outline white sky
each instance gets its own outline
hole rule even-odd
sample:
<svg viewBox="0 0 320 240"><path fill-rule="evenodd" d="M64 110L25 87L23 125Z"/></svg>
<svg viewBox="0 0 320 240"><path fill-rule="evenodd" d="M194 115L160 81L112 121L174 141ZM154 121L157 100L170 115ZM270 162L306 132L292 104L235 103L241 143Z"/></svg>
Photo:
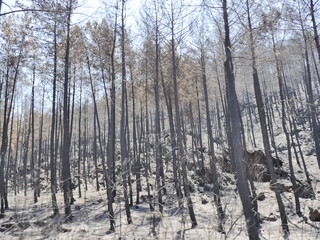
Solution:
<svg viewBox="0 0 320 240"><path fill-rule="evenodd" d="M80 23L84 21L85 22L91 19L95 19L96 20L104 16L106 10L103 4L102 5L102 0L78 0L79 3L81 7L76 10L76 14L73 16L75 16L73 20L74 23ZM135 24L134 17L139 12L139 8L141 4L142 0L127 0L127 23L129 26ZM16 0L4 0L3 3L4 1L2 8L2 13L10 11L15 9L14 5L15 7ZM20 0L21 3L27 3L30 1L24 0ZM111 1L105 0L106 2L110 2Z"/></svg>

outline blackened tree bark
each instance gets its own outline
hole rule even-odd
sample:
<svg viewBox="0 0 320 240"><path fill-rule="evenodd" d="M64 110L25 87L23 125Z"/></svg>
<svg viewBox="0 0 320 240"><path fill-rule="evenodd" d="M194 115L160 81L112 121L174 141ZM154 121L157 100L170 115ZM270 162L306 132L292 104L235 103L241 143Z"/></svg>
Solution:
<svg viewBox="0 0 320 240"><path fill-rule="evenodd" d="M81 130L82 114L82 92L83 84L83 80L81 77L80 82L80 84L79 109L78 129L78 161L77 165L78 175L78 195L80 199L82 197L81 186L81 160L84 153L84 151L82 151L82 140L81 136L82 132ZM83 172L83 177L85 177L85 172Z"/></svg>
<svg viewBox="0 0 320 240"><path fill-rule="evenodd" d="M155 61L154 89L155 111L155 143L154 148L155 146L156 169L156 179L158 198L159 209L161 213L163 212L162 191L163 186L161 180L161 174L163 178L163 176L161 173L163 170L161 152L160 136L161 132L160 125L160 109L159 86L159 63L160 59L159 38L159 26L158 11L158 7L157 3L154 4L155 16L154 26L155 36L154 42L155 46L155 58L154 63Z"/></svg>
<svg viewBox="0 0 320 240"><path fill-rule="evenodd" d="M193 164L192 169L195 171L199 169L197 169L198 167L196 166L200 166L198 154L196 154L197 144L196 139L197 135L196 137L197 132L195 128L195 124L193 114L192 104L193 103L189 102L189 106L188 115L191 127L191 141L192 147L191 145L192 154L192 158ZM196 163L195 159L195 155L197 155L197 163Z"/></svg>
<svg viewBox="0 0 320 240"><path fill-rule="evenodd" d="M6 170L5 177L5 209L8 209L9 207L7 195L8 195L8 188L9 178L11 181L11 177L12 173L15 174L16 168L13 167L13 159L12 154L13 156L12 150L13 132L13 128L15 120L15 110L16 100L15 102L16 96L14 99L14 102L12 110L12 114L10 122L10 128L9 145L9 149L8 153Z"/></svg>
<svg viewBox="0 0 320 240"><path fill-rule="evenodd" d="M86 164L87 160L88 152L88 118L87 120L88 112L88 99L86 99L84 106L84 118L83 129L84 127L83 136L84 141L83 152L82 160L83 166L83 174L85 186L85 191L89 190L88 189L88 183L87 176L89 172L88 165L90 164Z"/></svg>
<svg viewBox="0 0 320 240"><path fill-rule="evenodd" d="M31 110L30 108L28 122L28 126L26 131L26 135L24 140L23 151L24 149L23 156L23 173L24 191L24 196L27 196L27 185L28 187L27 178L27 172L28 166L27 168L28 161L29 143L30 136L31 132ZM25 121L27 122L26 118Z"/></svg>
<svg viewBox="0 0 320 240"><path fill-rule="evenodd" d="M126 129L127 155L126 167L127 171L127 178L129 198L129 205L130 207L133 206L133 196L132 181L131 177L132 169L131 167L132 163L132 159L131 144L130 146L131 140L130 130L129 117L128 97L128 87L126 87L125 98L125 108L126 112L125 114L126 118L125 121Z"/></svg>
<svg viewBox="0 0 320 240"><path fill-rule="evenodd" d="M128 172L126 161L128 161L128 157L126 137L126 125L125 127L126 115L125 103L126 97L126 69L125 38L125 0L122 0L121 15L121 58L122 82L121 87L122 85L121 92L122 93L121 100L121 110L120 133L121 156L122 166L122 172L123 186L125 205L128 225L132 223L132 221L128 197L127 180L127 176Z"/></svg>
<svg viewBox="0 0 320 240"><path fill-rule="evenodd" d="M108 208L109 215L110 221L110 231L113 232L115 231L115 226L114 215L113 204L115 193L116 193L115 188L115 142L116 135L115 128L116 130L115 108L116 100L115 81L116 77L115 62L115 56L117 25L117 17L118 11L115 14L115 24L113 34L113 39L111 52L110 56L111 72L111 79L110 102L110 121L108 135L108 150L107 163L108 167L107 186ZM117 9L118 7L118 1L117 3Z"/></svg>
<svg viewBox="0 0 320 240"><path fill-rule="evenodd" d="M174 177L174 181L176 193L178 198L180 199L182 198L181 183L179 177L180 173L179 164L177 157L176 149L177 147L177 143L175 133L174 121L173 114L172 104L172 100L170 95L166 89L164 81L164 79L162 71L161 72L161 82L165 99L168 115L169 122L169 126L171 138L171 146L172 150L171 152L172 156L172 160ZM180 200L179 203L180 205Z"/></svg>
<svg viewBox="0 0 320 240"><path fill-rule="evenodd" d="M202 126L201 111L199 95L198 79L196 79L196 91L197 99L198 117L198 141L197 141L199 146L197 150L200 152L200 161L201 161L199 165L200 167L200 171L203 177L205 176L205 172L204 157L204 152L205 150L203 145L202 132ZM201 59L202 61L202 56Z"/></svg>
<svg viewBox="0 0 320 240"><path fill-rule="evenodd" d="M34 127L35 123L34 116L34 107L35 95L34 91L35 85L35 75L36 69L35 71L35 66L33 66L32 87L31 106L31 164L30 162L31 168L31 184L34 191L34 203L37 203L38 199L37 200L36 188L35 183L36 185L35 176L35 138Z"/></svg>
<svg viewBox="0 0 320 240"><path fill-rule="evenodd" d="M5 92L4 99L5 97L4 107L2 127L1 150L0 148L0 194L1 202L0 211L3 215L5 207L5 202L9 202L7 200L4 177L5 173L5 158L8 146L8 137L9 125L11 113L16 87L21 61L25 39L25 33L22 38L20 49L16 64L11 66L8 59L6 65L5 83L6 87L5 88ZM11 67L15 68L14 69L13 83L9 83L9 71Z"/></svg>
<svg viewBox="0 0 320 240"><path fill-rule="evenodd" d="M285 92L285 81L283 72L281 69L281 63L279 58L278 57L275 40L274 36L274 32L271 32L272 38L273 49L276 65L277 76L279 87L280 98L281 106L281 119L282 127L286 137L286 140L288 152L288 160L290 172L290 179L293 186L295 200L296 208L296 212L299 216L301 213L301 211L299 197L297 190L297 185L293 166L292 159L292 157L290 135L287 128L287 124L286 122L287 116L286 112L287 98Z"/></svg>
<svg viewBox="0 0 320 240"><path fill-rule="evenodd" d="M99 191L98 171L97 158L97 139L98 137L100 149L100 153L102 160L103 175L107 185L106 174L105 157L102 140L101 133L101 127L99 118L97 102L96 95L96 91L95 87L93 83L93 80L91 72L91 66L89 58L89 55L87 55L87 63L89 76L91 89L93 102L94 106L94 144L93 148L94 154L93 152L94 161L96 172L96 177L97 191ZM98 129L98 133L97 135L97 131Z"/></svg>
<svg viewBox="0 0 320 240"><path fill-rule="evenodd" d="M96 114L97 116L96 108L94 108L94 117L93 122L94 120L93 131L93 147L92 151L93 157L93 161L95 169L95 174L96 186L96 190L99 191L100 189L99 183L99 179L97 157L97 130L96 132L97 127Z"/></svg>
<svg viewBox="0 0 320 240"><path fill-rule="evenodd" d="M313 1L315 0L310 0L310 15L311 17L313 30L314 34L314 38L319 59L320 61L320 44L318 31L317 27L318 27L316 22L315 15L316 7L315 9L315 4L317 4Z"/></svg>
<svg viewBox="0 0 320 240"><path fill-rule="evenodd" d="M21 115L17 117L17 121L16 138L17 143L16 145L14 161L13 166L15 170L14 170L15 172L18 167L18 157L20 144L20 140L22 125L22 117ZM17 174L14 174L13 176L14 194L15 196L17 193Z"/></svg>
<svg viewBox="0 0 320 240"><path fill-rule="evenodd" d="M139 152L138 154L137 133L137 129L136 124L137 126L136 115L135 92L134 89L134 80L132 68L132 64L128 67L130 68L131 86L132 107L132 127L133 135L132 139L133 143L133 163L134 165L133 170L133 174L135 174L136 178L136 204L139 204L140 194L141 189L142 191L141 182L141 176L140 169L141 171L140 154L141 150L140 145L141 147L141 141L139 141Z"/></svg>
<svg viewBox="0 0 320 240"><path fill-rule="evenodd" d="M214 142L212 130L210 113L209 106L209 100L207 83L206 68L205 56L204 52L204 48L205 47L201 46L201 56L200 60L201 64L201 70L203 86L204 95L206 111L207 129L209 139L209 143L211 152L210 164L213 178L214 189L213 187L214 193L214 201L217 209L219 222L219 231L224 233L223 224L225 216L222 206L221 201L219 182L216 165L216 161L214 153Z"/></svg>
<svg viewBox="0 0 320 240"><path fill-rule="evenodd" d="M154 211L154 205L152 201L151 192L151 188L149 182L149 178L151 173L150 158L150 136L149 138L150 133L149 120L148 105L149 104L145 104L145 127L144 136L145 142L144 147L145 159L145 163L144 161L145 168L147 188L148 198L150 211ZM146 71L145 86L145 102L147 103L148 97L148 80L147 73ZM143 118L142 101L141 104L141 128L143 131ZM142 138L142 133L141 136Z"/></svg>
<svg viewBox="0 0 320 240"><path fill-rule="evenodd" d="M316 153L318 165L319 169L320 167L320 140L319 127L317 123L316 116L315 117L316 109L314 103L314 99L312 85L308 55L306 55L306 60L308 60L307 65L307 82L306 80L307 85L308 103L310 104L311 114L311 120L312 124L313 136L316 148ZM315 18L315 3L311 0L310 1L310 13L312 20L314 35L314 37L318 54L320 61L320 45L319 38L316 21ZM303 34L305 35L305 34L303 29ZM304 39L307 39L306 38L304 35Z"/></svg>
<svg viewBox="0 0 320 240"><path fill-rule="evenodd" d="M247 108L248 114L246 114L247 122L248 133L248 137L250 140L250 137L252 141L251 141L255 149L256 148L257 148L255 133L253 121L254 109L251 105L248 89L246 87L246 100L248 105Z"/></svg>
<svg viewBox="0 0 320 240"><path fill-rule="evenodd" d="M67 8L66 37L66 44L64 64L65 69L64 70L64 75L63 98L63 129L62 154L61 158L62 162L62 178L64 198L65 210L66 219L70 221L72 217L71 206L71 199L72 195L71 192L71 183L70 162L70 158L69 154L70 148L70 129L69 98L69 65L70 43L70 34L71 16L73 8L73 0L69 0Z"/></svg>
<svg viewBox="0 0 320 240"><path fill-rule="evenodd" d="M235 88L235 78L233 70L233 65L231 49L230 33L227 0L223 0L222 5L224 24L225 36L224 43L225 53L226 59L224 63L225 75L227 90L228 114L230 115L230 131L231 137L230 141L231 147L231 155L234 167L234 171L237 179L237 185L241 201L242 201L243 209L246 220L247 228L250 240L259 240L259 232L254 214L251 195L249 188L246 174L245 163L245 158L242 144L241 133L241 127L240 110Z"/></svg>
<svg viewBox="0 0 320 240"><path fill-rule="evenodd" d="M256 62L255 46L252 27L249 1L247 0L246 5L248 24L249 36L250 44L252 71L253 80L255 96L256 100L258 113L260 121L260 126L262 134L264 148L269 172L270 172L272 183L276 182L276 177L272 159L270 143L268 133L266 118L266 114L264 109L264 105L260 86L259 77ZM275 190L275 193L279 209L281 219L282 229L286 235L289 231L287 218L282 199L279 192Z"/></svg>
<svg viewBox="0 0 320 240"><path fill-rule="evenodd" d="M192 225L192 227L196 227L197 223L196 218L194 212L192 199L191 199L189 186L187 177L186 158L185 151L183 143L182 128L180 111L179 100L178 86L177 77L177 70L176 51L175 26L176 18L173 4L171 1L170 18L170 35L171 39L170 40L172 72L172 76L174 91L175 120L176 128L175 127L177 138L177 145L181 162L182 172L183 184L185 196L187 200L187 205Z"/></svg>
<svg viewBox="0 0 320 240"><path fill-rule="evenodd" d="M39 128L38 155L38 159L37 163L36 176L35 195L36 193L37 197L40 197L40 182L41 166L42 160L43 162L42 155L43 151L42 147L43 143L43 131L44 113L44 103L45 91L45 87L43 87L42 99L41 108L41 114L39 126L40 126Z"/></svg>
<svg viewBox="0 0 320 240"><path fill-rule="evenodd" d="M58 59L57 38L57 17L55 14L54 23L54 28L53 32L54 36L54 40L53 44L54 50L54 60L53 79L52 100L51 124L50 141L50 172L51 194L51 198L53 211L53 215L59 215L59 211L57 203L56 194L56 185L57 181L56 172L56 162L55 151L56 147L55 143L56 121L56 107L57 77L57 65Z"/></svg>

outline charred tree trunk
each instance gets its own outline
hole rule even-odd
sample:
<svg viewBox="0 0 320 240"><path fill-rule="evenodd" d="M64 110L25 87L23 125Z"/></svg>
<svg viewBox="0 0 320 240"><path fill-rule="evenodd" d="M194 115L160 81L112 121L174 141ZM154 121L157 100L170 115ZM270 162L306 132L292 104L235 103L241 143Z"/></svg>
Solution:
<svg viewBox="0 0 320 240"><path fill-rule="evenodd" d="M55 144L56 121L56 107L57 77L57 57L58 52L57 45L57 16L55 16L54 31L54 62L53 83L52 108L51 117L52 117L51 121L50 150L50 170L51 194L51 198L52 202L53 214L54 216L59 215L59 213L56 196L56 183L57 185L56 167L57 163L56 162L55 152L57 147Z"/></svg>
<svg viewBox="0 0 320 240"><path fill-rule="evenodd" d="M42 158L43 148L42 150L43 140L43 131L44 113L44 103L45 89L43 89L42 99L41 110L41 114L39 128L39 134L38 155L38 159L36 173L36 177L35 194L38 196L36 197L40 197L40 182L41 168L41 164L43 160Z"/></svg>
<svg viewBox="0 0 320 240"><path fill-rule="evenodd" d="M114 197L116 193L115 184L116 179L115 172L115 162L116 158L115 153L116 124L115 113L116 94L115 87L116 89L115 82L116 78L115 61L116 36L117 30L117 11L115 17L115 24L113 34L113 39L111 52L110 56L111 66L111 81L110 104L110 121L108 135L108 150L107 163L108 167L107 186L108 208L109 215L110 221L110 231L113 232L115 231L115 227L114 212L113 207Z"/></svg>
<svg viewBox="0 0 320 240"><path fill-rule="evenodd" d="M316 153L318 165L319 169L320 167L320 140L319 127L317 122L316 113L316 108L314 104L314 99L312 83L311 76L310 68L309 57L307 49L307 45L304 27L301 20L302 29L305 45L305 53L307 72L307 78L306 85L308 98L307 98L309 105L310 103L311 115L311 119L313 135L314 140L316 149ZM319 61L320 59L320 47L319 38L316 21L315 20L315 13L314 4L313 0L310 0L310 6L311 8L310 12L312 20L314 33L314 37L318 54L319 56Z"/></svg>
<svg viewBox="0 0 320 240"><path fill-rule="evenodd" d="M124 24L125 12L125 0L122 0L121 15L121 56L122 84L121 93L122 93L121 100L121 110L120 133L121 156L122 167L122 171L123 189L124 193L125 207L127 218L128 225L132 223L132 221L128 197L127 180L127 176L128 172L127 165L128 158L126 134L126 125L125 127L126 113L125 103L126 95L126 63L125 56L126 58L125 51L125 28Z"/></svg>
<svg viewBox="0 0 320 240"><path fill-rule="evenodd" d="M177 79L177 71L176 52L175 31L174 33L175 25L175 18L173 6L171 8L171 21L170 25L171 43L171 56L172 72L172 76L174 92L175 119L175 126L176 124L175 130L177 137L177 146L182 169L182 173L184 193L187 200L187 205L192 225L192 227L196 227L197 223L196 218L194 213L193 204L190 194L189 184L188 183L186 161L187 163L183 141L182 128L180 111L179 100L178 86Z"/></svg>
<svg viewBox="0 0 320 240"><path fill-rule="evenodd" d="M25 38L25 33L22 37L22 41L19 52L16 65L14 67L14 71L13 82L9 84L9 61L7 61L6 69L5 82L6 80L5 94L4 111L3 115L2 130L1 146L0 153L0 199L1 203L0 204L0 211L3 215L5 207L5 203L7 200L4 175L5 175L5 158L8 146L8 132L9 124L11 113L16 87L17 80L19 72L20 65ZM9 85L12 85L11 89L9 89Z"/></svg>
<svg viewBox="0 0 320 240"><path fill-rule="evenodd" d="M62 162L62 178L64 198L65 210L65 215L67 220L71 220L72 216L71 207L71 196L72 198L71 189L71 184L70 161L70 121L69 104L70 100L68 94L69 96L69 65L70 43L70 30L71 18L72 6L73 0L69 0L68 5L68 11L66 26L67 28L66 47L64 63L64 75L63 98L63 129L62 154L61 158Z"/></svg>
<svg viewBox="0 0 320 240"><path fill-rule="evenodd" d="M181 183L179 177L180 173L179 175L180 170L176 152L177 144L175 133L174 122L173 114L172 103L171 97L165 87L164 78L163 80L163 75L161 72L161 81L164 94L168 113L169 125L170 133L171 137L172 159L174 178L174 181L176 193L178 198L180 199L182 198ZM179 203L180 205L180 200Z"/></svg>
<svg viewBox="0 0 320 240"><path fill-rule="evenodd" d="M291 142L289 133L287 129L287 125L286 120L287 116L286 111L286 104L287 99L285 95L285 91L284 87L285 85L283 75L281 74L281 70L280 61L277 56L276 44L275 43L274 35L272 34L273 51L274 53L276 64L277 75L279 87L281 106L281 117L282 127L286 137L286 141L288 150L288 158L290 173L290 179L293 186L294 193L296 206L296 212L299 216L301 214L300 203L298 194L296 190L297 190L297 185L294 171L292 161Z"/></svg>
<svg viewBox="0 0 320 240"><path fill-rule="evenodd" d="M245 215L248 233L251 240L259 240L259 233L253 209L252 200L249 188L246 174L246 170L244 166L245 158L243 150L241 135L240 116L240 110L235 88L235 79L233 69L233 64L231 51L231 47L229 23L228 15L227 0L223 0L223 7L222 5L224 24L225 36L224 43L226 60L224 64L225 73L225 77L227 89L228 115L230 113L230 122L227 124L230 124L231 142L231 156L233 163L234 167L234 171L237 179L237 185L239 192L240 198L242 202L244 214Z"/></svg>
<svg viewBox="0 0 320 240"><path fill-rule="evenodd" d="M214 143L212 130L210 113L209 106L209 100L207 84L206 67L205 63L206 65L204 51L203 45L201 48L201 56L200 60L201 64L201 68L203 87L205 101L207 126L207 130L209 139L209 143L211 151L210 162L211 170L213 178L214 189L214 200L217 210L219 222L219 228L218 228L220 232L224 232L223 225L225 215L222 207L219 186L219 182L216 165L216 161L214 151Z"/></svg>
<svg viewBox="0 0 320 240"><path fill-rule="evenodd" d="M34 127L35 123L34 116L34 101L35 95L34 97L35 79L35 66L33 67L32 86L31 107L31 164L31 185L33 189L34 193L34 203L37 203L38 201L36 192L35 169L35 138Z"/></svg>
<svg viewBox="0 0 320 240"><path fill-rule="evenodd" d="M162 214L163 210L162 193L162 189L165 186L163 186L161 181L161 177L165 177L161 174L163 171L161 152L160 133L161 133L160 124L160 110L159 87L159 63L160 59L159 52L160 54L159 43L159 33L158 18L158 14L156 10L155 29L155 66L154 89L155 111L155 126L154 130L155 136L155 142L154 146L155 150L156 170L156 179L158 199L159 210Z"/></svg>
<svg viewBox="0 0 320 240"><path fill-rule="evenodd" d="M205 173L204 156L204 152L205 150L203 145L202 132L202 125L201 112L199 95L198 80L197 78L196 81L196 91L197 99L198 117L198 128L199 146L197 149L200 153L200 162L199 166L201 166L201 173L203 177ZM201 56L201 61L204 60ZM206 107L207 107L207 103L206 102ZM202 66L202 61L201 64ZM202 71L204 70L203 68ZM206 99L204 100L206 101ZM203 75L202 76L203 78Z"/></svg>
<svg viewBox="0 0 320 240"><path fill-rule="evenodd" d="M268 169L270 173L272 181L271 184L277 181L276 177L272 159L268 132L267 127L266 115L265 110L265 106L263 102L262 96L259 79L258 71L256 65L256 61L255 46L254 39L252 31L252 25L251 21L250 8L248 0L246 2L248 23L250 38L250 45L252 66L252 70L254 89L257 106L260 123L261 132L262 132L263 143L267 161ZM278 205L281 218L282 229L286 235L289 231L287 218L282 199L279 192L275 191L275 193Z"/></svg>
<svg viewBox="0 0 320 240"><path fill-rule="evenodd" d="M78 175L78 195L80 199L82 197L81 186L81 160L83 156L84 152L83 150L82 152L82 140L81 136L82 132L81 130L82 112L82 88L83 82L81 78L80 83L80 89L79 110L78 129L78 161L77 165ZM85 172L83 172L83 179L85 176Z"/></svg>

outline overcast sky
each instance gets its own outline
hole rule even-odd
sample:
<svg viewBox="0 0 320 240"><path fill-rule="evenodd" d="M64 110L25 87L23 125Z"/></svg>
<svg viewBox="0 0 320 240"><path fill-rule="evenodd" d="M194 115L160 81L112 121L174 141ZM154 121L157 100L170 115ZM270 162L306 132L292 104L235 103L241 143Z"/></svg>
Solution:
<svg viewBox="0 0 320 240"><path fill-rule="evenodd" d="M91 19L95 19L95 20L99 19L105 15L106 14L104 14L106 10L104 6L104 4L100 3L103 1L101 0L78 0L80 6L81 7L76 10L76 13L73 20L74 23L85 22ZM127 0L127 23L128 25L132 25L135 23L134 18L134 14L138 14L140 5L141 5L142 0ZM4 1L2 8L2 13L5 12L16 9L15 6L16 0L4 0L3 3ZM25 3L29 2L30 1L24 0L20 0L20 2ZM106 0L106 2L111 2L107 0Z"/></svg>

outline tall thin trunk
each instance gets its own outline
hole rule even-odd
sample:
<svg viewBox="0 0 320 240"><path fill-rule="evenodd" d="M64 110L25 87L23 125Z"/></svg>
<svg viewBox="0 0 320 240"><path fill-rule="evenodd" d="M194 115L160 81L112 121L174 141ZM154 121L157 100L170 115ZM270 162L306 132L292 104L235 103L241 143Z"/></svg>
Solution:
<svg viewBox="0 0 320 240"><path fill-rule="evenodd" d="M286 102L287 98L286 97L284 88L285 84L285 80L283 74L282 76L281 69L280 60L278 59L275 41L273 32L272 34L272 38L274 57L275 55L276 67L277 75L279 88L281 107L281 118L282 126L286 139L287 146L288 150L288 158L290 173L290 179L293 186L294 193L296 206L296 212L299 216L301 214L300 203L298 194L296 190L297 190L297 186L292 160L291 143L289 133L287 129L286 122L287 115L286 112Z"/></svg>
<svg viewBox="0 0 320 240"><path fill-rule="evenodd" d="M23 48L25 40L25 33L22 37L22 40L16 65L14 67L14 73L13 82L9 84L9 62L7 62L5 79L6 83L5 96L4 111L3 116L1 145L0 154L0 202L1 200L0 212L4 214L4 206L6 200L7 202L6 196L4 176L5 162L5 158L7 150L8 144L8 127L15 93L17 80L22 56ZM11 89L9 89L9 85L12 85Z"/></svg>
<svg viewBox="0 0 320 240"><path fill-rule="evenodd" d="M171 5L171 22L170 26L171 42L171 56L172 72L172 76L174 91L175 120L177 140L177 144L182 170L184 192L187 199L187 205L192 225L192 227L196 227L197 223L196 218L194 212L192 198L191 200L189 186L187 178L187 174L186 161L187 161L184 147L183 142L182 129L180 112L179 99L178 87L177 78L177 71L176 52L175 31L174 33L175 25L175 20L174 9Z"/></svg>
<svg viewBox="0 0 320 240"><path fill-rule="evenodd" d="M93 161L95 169L95 174L96 186L96 190L98 191L100 190L99 181L98 163L97 162L97 125L96 127L97 123L96 116L97 115L96 108L94 108L94 116L93 123L94 121L93 130L93 154Z"/></svg>
<svg viewBox="0 0 320 240"><path fill-rule="evenodd" d="M79 110L78 129L78 161L77 165L78 171L78 195L80 199L82 197L81 186L81 159L84 154L84 151L82 151L82 140L81 136L82 132L81 130L82 112L82 91L83 81L81 77L80 82L80 89ZM84 171L83 174L83 178L85 174L85 172Z"/></svg>
<svg viewBox="0 0 320 240"><path fill-rule="evenodd" d="M71 183L70 162L70 158L69 154L70 148L70 125L69 100L70 102L69 95L69 65L70 43L70 32L71 16L73 0L69 0L68 5L67 13L66 32L67 30L66 43L65 55L64 64L64 75L63 98L63 137L62 154L61 158L62 162L62 179L64 196L65 214L68 221L72 218L71 205Z"/></svg>
<svg viewBox="0 0 320 240"><path fill-rule="evenodd" d="M114 197L116 193L115 186L116 177L115 174L115 158L116 160L115 151L115 141L116 135L115 131L116 127L115 110L116 99L115 84L116 77L115 62L115 55L117 27L117 17L118 12L116 12L115 17L115 24L114 28L113 35L112 49L110 54L111 68L111 81L110 104L110 121L108 135L108 155L107 160L108 164L107 188L108 207L110 222L110 231L115 231L115 226L113 206ZM118 7L118 1L117 3L117 9Z"/></svg>
<svg viewBox="0 0 320 240"><path fill-rule="evenodd" d="M45 89L43 89L42 97L41 110L41 114L39 126L39 132L38 157L36 173L36 182L35 189L36 187L35 194L38 196L36 197L40 197L40 180L41 168L42 156L43 148L42 150L43 138L43 131L44 113L44 103Z"/></svg>
<svg viewBox="0 0 320 240"><path fill-rule="evenodd" d="M126 117L125 101L126 97L126 63L125 56L126 58L125 51L125 27L124 23L125 15L125 0L122 0L121 15L121 58L122 82L121 87L122 85L121 91L122 95L121 96L121 110L120 133L120 141L121 151L122 173L123 187L125 202L125 207L127 218L128 225L132 223L131 213L130 211L128 195L127 190L127 170L128 172L126 161L129 161L128 158L126 135L125 129L126 129L125 123Z"/></svg>
<svg viewBox="0 0 320 240"><path fill-rule="evenodd" d="M145 104L145 130L142 134L141 132L141 137L142 137L144 132L145 143L144 146L145 160L145 164L144 162L145 168L147 188L148 199L150 211L154 211L154 205L152 201L151 193L151 189L149 181L151 172L150 161L150 149L149 151L150 145L150 141L149 137L150 133L149 126L149 121L148 104ZM149 99L148 98L148 81L145 81L145 100ZM141 107L141 131L143 131L143 116L142 103L140 103Z"/></svg>
<svg viewBox="0 0 320 240"><path fill-rule="evenodd" d="M180 170L176 152L177 144L175 133L174 122L173 114L172 103L171 97L166 89L163 77L163 74L161 70L161 81L164 95L167 108L169 122L169 126L171 138L171 144L172 150L171 152L172 156L172 160L174 177L174 181L176 193L178 198L181 199L182 197L181 187L181 183L179 177L179 172ZM180 200L179 203L180 205Z"/></svg>
<svg viewBox="0 0 320 240"><path fill-rule="evenodd" d="M27 185L28 187L27 180L27 170L28 158L29 146L29 142L31 131L31 110L30 108L28 120L28 125L25 140L24 145L23 162L23 168L24 192L24 196L27 196Z"/></svg>
<svg viewBox="0 0 320 240"><path fill-rule="evenodd" d="M214 201L217 209L219 222L219 231L224 233L223 224L225 216L225 215L222 207L219 187L219 182L216 165L216 161L214 151L214 142L212 130L210 113L209 106L209 100L207 83L205 55L204 52L204 48L205 47L201 46L201 71L202 77L203 87L205 102L206 111L207 129L209 139L209 143L211 154L210 162L211 170L213 178L214 189Z"/></svg>
<svg viewBox="0 0 320 240"><path fill-rule="evenodd" d="M246 1L247 13L249 31L251 56L252 65L252 69L254 89L257 106L260 123L261 133L262 131L263 143L269 172L271 176L272 183L276 182L276 177L275 173L272 159L270 143L268 134L266 118L266 114L264 108L265 106L263 102L258 73L256 65L255 45L254 40L252 29L251 17L250 13L249 0ZM275 190L275 193L279 209L281 219L282 229L286 235L289 232L288 223L286 214L280 193Z"/></svg>
<svg viewBox="0 0 320 240"><path fill-rule="evenodd" d="M37 203L38 201L36 192L35 169L35 138L34 127L35 123L34 116L34 107L35 95L34 91L35 85L35 66L33 67L32 80L32 87L31 106L31 164L31 184L33 188L34 192L34 203Z"/></svg>
<svg viewBox="0 0 320 240"><path fill-rule="evenodd" d="M13 168L12 150L13 132L13 127L15 120L14 116L15 114L15 107L16 101L15 103L16 96L14 99L14 102L12 110L12 116L10 122L10 128L9 145L9 150L7 160L6 172L5 181L5 199L4 204L5 202L5 209L7 209L9 208L7 195L8 193L8 186L9 178L11 178L11 172L15 171L15 168Z"/></svg>
<svg viewBox="0 0 320 240"><path fill-rule="evenodd" d="M247 228L250 240L259 240L259 232L254 214L251 195L248 184L245 167L243 165L245 158L242 144L241 133L241 127L240 110L235 88L235 78L233 68L233 63L232 59L230 35L228 12L227 4L227 0L223 0L223 7L222 5L224 24L225 36L224 43L226 60L224 64L226 85L227 87L227 91L228 111L230 115L230 122L227 124L230 124L231 142L231 155L234 166L234 170L237 180L237 184L241 201L242 201L243 209L246 220Z"/></svg>
<svg viewBox="0 0 320 240"><path fill-rule="evenodd" d="M132 139L133 143L133 163L134 165L133 170L133 174L135 174L136 178L136 204L139 204L140 193L141 189L141 178L140 169L141 171L140 162L140 149L138 154L137 136L136 117L135 93L134 88L134 82L132 67L130 64L129 69L130 67L131 86L132 106L132 127L133 135ZM139 146L141 146L141 142L139 140Z"/></svg>
<svg viewBox="0 0 320 240"><path fill-rule="evenodd" d="M310 12L312 23L312 25L314 33L314 39L316 44L316 48L318 53L319 61L320 59L320 43L319 38L317 26L318 28L318 26L316 22L315 15L315 5L314 0L310 0Z"/></svg>
<svg viewBox="0 0 320 240"><path fill-rule="evenodd" d="M317 122L316 113L316 108L314 103L314 99L312 83L310 65L309 60L309 56L307 48L307 42L306 38L305 31L302 20L300 20L303 33L303 35L305 46L305 53L307 72L307 77L306 81L307 93L308 97L307 99L310 106L311 112L311 119L313 135L314 140L316 149L316 155L319 169L320 167L320 140L319 127ZM316 44L317 51L318 51L319 59L320 61L320 48L319 37L317 29L317 26L315 18L315 14L314 4L313 0L310 0L311 14L313 26L314 33L314 37Z"/></svg>
<svg viewBox="0 0 320 240"><path fill-rule="evenodd" d="M88 151L88 122L87 118L88 112L88 100L86 99L84 108L84 112L85 118L84 116L84 121L83 128L84 126L83 136L84 140L83 153L83 171L85 187L85 191L89 190L88 189L87 173L89 173L89 168L88 170L89 163L86 170L86 166Z"/></svg>
<svg viewBox="0 0 320 240"><path fill-rule="evenodd" d="M55 153L57 146L55 143L56 121L56 107L57 77L57 64L58 58L57 60L58 55L57 42L57 16L55 16L54 31L54 65L53 75L52 106L51 119L50 152L50 172L51 192L51 196L53 212L53 215L59 215L59 211L57 203L56 194L56 186L57 182L56 171L56 160Z"/></svg>
<svg viewBox="0 0 320 240"><path fill-rule="evenodd" d="M202 133L202 125L201 112L199 95L198 80L197 78L196 81L196 91L197 99L198 117L198 132L199 144L198 151L200 152L200 156L201 164L200 162L201 169L200 167L202 176L206 176L203 174L205 173L204 156L204 152L205 150L203 146ZM206 106L207 108L207 104L206 102ZM202 66L202 61L201 63ZM210 148L211 150L211 145ZM201 59L202 60L202 56ZM203 80L204 82L204 79Z"/></svg>
<svg viewBox="0 0 320 240"><path fill-rule="evenodd" d="M159 45L159 33L157 5L155 5L155 60L155 66L154 89L155 112L155 142L154 146L155 150L156 166L156 179L158 198L159 209L161 213L163 212L162 191L162 185L161 178L161 173L163 170L161 153L160 136L161 131L160 126L160 110L159 87L159 63L160 59L159 52L160 52Z"/></svg>
<svg viewBox="0 0 320 240"><path fill-rule="evenodd" d="M22 116L20 115L17 120L17 126L16 145L16 149L14 161L14 165L13 165L15 169L14 170L13 180L14 190L14 195L18 194L17 193L17 180L18 162L18 156L19 152L20 140L22 125ZM21 150L20 153L21 155Z"/></svg>
<svg viewBox="0 0 320 240"><path fill-rule="evenodd" d="M87 54L87 63L89 75L91 89L94 106L94 160L96 171L97 190L99 191L98 173L97 168L97 137L99 141L99 142L101 158L102 158L103 175L105 182L106 180L106 185L108 185L107 181L105 161L105 158L103 146L101 134L101 127L99 118L97 102L96 97L95 88L93 84L93 80L92 78L90 60L89 62L89 57ZM97 133L96 128L98 128L98 135Z"/></svg>

